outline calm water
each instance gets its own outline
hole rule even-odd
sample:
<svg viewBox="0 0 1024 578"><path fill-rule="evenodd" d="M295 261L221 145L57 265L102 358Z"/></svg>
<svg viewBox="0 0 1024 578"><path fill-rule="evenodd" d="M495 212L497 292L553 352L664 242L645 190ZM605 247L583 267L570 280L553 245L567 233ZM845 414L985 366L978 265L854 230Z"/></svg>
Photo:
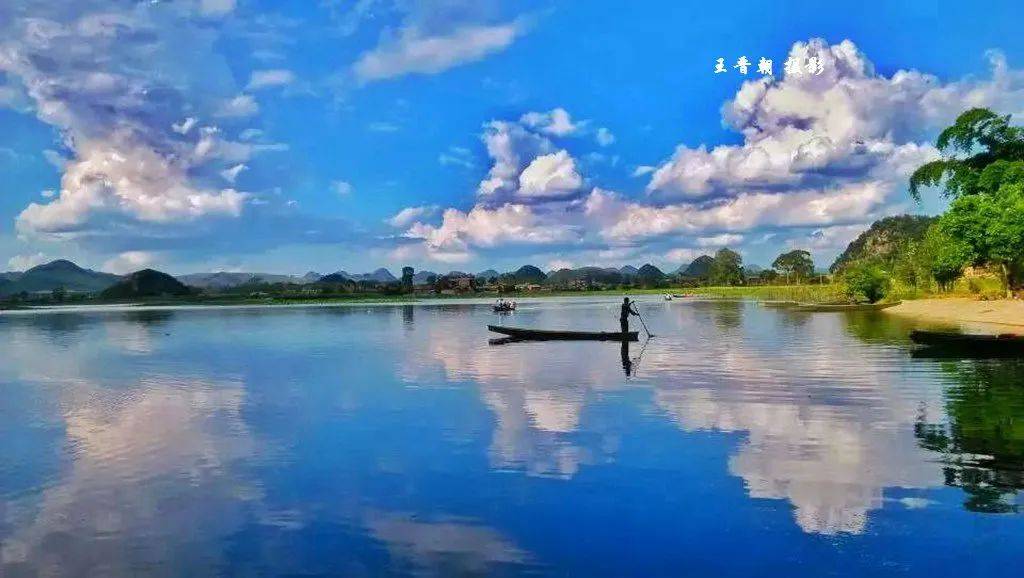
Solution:
<svg viewBox="0 0 1024 578"><path fill-rule="evenodd" d="M489 344L485 325L499 318L484 304L358 307L74 312L0 315L0 576L410 575L701 576L964 576L1005 575L1024 560L1024 366L1018 362L913 358L905 339L909 326L880 315L798 314L737 302L650 301L640 307L657 338L622 351L616 343ZM618 304L609 299L529 302L502 321L524 327L615 329Z"/></svg>

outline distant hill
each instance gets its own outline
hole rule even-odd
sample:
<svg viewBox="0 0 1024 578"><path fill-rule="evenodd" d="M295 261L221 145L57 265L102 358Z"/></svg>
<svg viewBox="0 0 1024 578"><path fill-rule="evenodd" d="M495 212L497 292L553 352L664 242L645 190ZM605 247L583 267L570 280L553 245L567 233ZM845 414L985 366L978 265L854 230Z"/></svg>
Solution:
<svg viewBox="0 0 1024 578"><path fill-rule="evenodd" d="M765 270L764 268L758 265L754 264L750 264L743 267L744 273L747 277L754 277L758 275Z"/></svg>
<svg viewBox="0 0 1024 578"><path fill-rule="evenodd" d="M512 275L517 283L542 283L548 276L538 268L532 265L525 265L516 270Z"/></svg>
<svg viewBox="0 0 1024 578"><path fill-rule="evenodd" d="M614 268L586 267L572 269L564 268L554 272L546 278L545 284L556 287L568 287L577 282L582 282L588 284L596 283L616 285L622 282L623 276L621 272Z"/></svg>
<svg viewBox="0 0 1024 578"><path fill-rule="evenodd" d="M316 283L323 284L333 284L346 283L351 281L351 279L346 272L339 272L326 275L320 278Z"/></svg>
<svg viewBox="0 0 1024 578"><path fill-rule="evenodd" d="M233 288L251 283L288 283L303 284L313 282L306 278L315 276L314 281L319 279L319 275L311 272L302 277L276 274L240 272L215 272L213 273L196 273L179 276L178 279L187 285L200 288L223 289Z"/></svg>
<svg viewBox="0 0 1024 578"><path fill-rule="evenodd" d="M937 217L914 215L902 215L883 218L873 223L869 229L859 235L833 263L829 270L833 273L839 272L848 265L864 259L871 259L883 261L891 260L905 244L922 239L930 226L936 221Z"/></svg>
<svg viewBox="0 0 1024 578"><path fill-rule="evenodd" d="M189 288L173 277L165 273L150 269L145 269L126 276L123 280L102 291L100 297L107 299L123 299L147 297L182 296L190 294Z"/></svg>
<svg viewBox="0 0 1024 578"><path fill-rule="evenodd" d="M711 266L714 261L713 257L706 255L702 255L694 259L686 268L680 267L678 273L684 276L694 278L708 278Z"/></svg>
<svg viewBox="0 0 1024 578"><path fill-rule="evenodd" d="M657 282L662 280L665 278L665 274L657 267L649 263L647 263L640 267L636 276L643 282Z"/></svg>
<svg viewBox="0 0 1024 578"><path fill-rule="evenodd" d="M385 268L380 268L371 273L353 274L343 270L324 276L319 279L320 282L336 283L346 281L360 282L363 281L370 281L382 283L389 283L398 282L399 280L391 274L389 270ZM418 273L413 275L415 280L415 278Z"/></svg>
<svg viewBox="0 0 1024 578"><path fill-rule="evenodd" d="M314 271L310 271L301 277L301 280L305 283L314 283L320 280L322 275Z"/></svg>
<svg viewBox="0 0 1024 578"><path fill-rule="evenodd" d="M620 274L626 277L638 276L640 270L635 267L630 265L626 265L619 269Z"/></svg>
<svg viewBox="0 0 1024 578"><path fill-rule="evenodd" d="M67 260L58 260L34 267L17 276L17 280L12 280L0 287L0 291L8 295L23 292L29 293L50 291L60 288L73 292L91 293L101 291L118 282L122 277L113 274L98 272L82 268Z"/></svg>
<svg viewBox="0 0 1024 578"><path fill-rule="evenodd" d="M371 273L357 274L351 274L343 270L324 276L318 280L322 283L338 283L348 281L359 282L368 281L380 283L394 283L399 281L385 268L380 268Z"/></svg>
<svg viewBox="0 0 1024 578"><path fill-rule="evenodd" d="M413 284L419 285L426 284L431 277L435 278L439 276L437 273L431 271L427 271L416 271L413 276Z"/></svg>
<svg viewBox="0 0 1024 578"><path fill-rule="evenodd" d="M496 270L492 269L488 269L477 273L476 278L482 278L488 280L492 278L496 278L500 276L500 275Z"/></svg>

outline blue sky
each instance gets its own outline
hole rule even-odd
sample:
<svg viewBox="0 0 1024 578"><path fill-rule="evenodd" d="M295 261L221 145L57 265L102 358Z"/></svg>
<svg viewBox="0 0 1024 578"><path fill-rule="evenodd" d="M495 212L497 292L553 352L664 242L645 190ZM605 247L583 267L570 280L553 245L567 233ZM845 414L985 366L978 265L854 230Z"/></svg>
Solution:
<svg viewBox="0 0 1024 578"><path fill-rule="evenodd" d="M638 3L627 10L613 2L346 0L292 2L209 0L139 2L88 0L61 7L41 0L13 0L0 7L0 268L17 269L60 256L121 273L149 265L176 273L204 270L348 271L405 265L434 270L509 269L528 262L544 267L654 263L669 270L725 245L741 251L747 262L767 265L783 249L808 248L822 267L872 220L890 213L939 211L943 203L934 194L917 206L906 197L906 174L938 153L929 145L937 131L968 106L989 106L1003 113L1024 113L1024 47L1012 2L990 2L985 10L951 2L824 2ZM731 68L739 56L772 58L775 78ZM822 75L784 75L787 57L822 59ZM729 73L713 74L718 57L726 58Z"/></svg>

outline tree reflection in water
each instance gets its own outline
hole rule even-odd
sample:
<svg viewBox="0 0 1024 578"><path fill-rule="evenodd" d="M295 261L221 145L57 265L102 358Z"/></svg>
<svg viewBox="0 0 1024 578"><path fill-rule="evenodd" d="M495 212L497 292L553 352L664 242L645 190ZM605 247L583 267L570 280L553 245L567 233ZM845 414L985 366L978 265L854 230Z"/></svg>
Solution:
<svg viewBox="0 0 1024 578"><path fill-rule="evenodd" d="M942 460L945 482L949 486L961 488L968 494L964 507L972 511L991 513L1011 513L1023 510L1018 495L1024 488L1024 360L962 360L942 362L942 368L955 380L946 393L947 423L931 423L926 415L921 415L915 426L915 436L922 447L943 454Z"/></svg>

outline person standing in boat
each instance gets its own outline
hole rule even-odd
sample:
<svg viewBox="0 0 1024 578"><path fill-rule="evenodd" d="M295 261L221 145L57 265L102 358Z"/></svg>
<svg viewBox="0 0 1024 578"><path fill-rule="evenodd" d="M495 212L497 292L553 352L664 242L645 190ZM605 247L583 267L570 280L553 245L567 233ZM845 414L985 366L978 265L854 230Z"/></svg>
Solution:
<svg viewBox="0 0 1024 578"><path fill-rule="evenodd" d="M632 302L626 297L623 301L620 314L620 325L622 333L627 333L629 330L629 326L628 319L630 315L634 315L639 316L639 313L635 309Z"/></svg>

